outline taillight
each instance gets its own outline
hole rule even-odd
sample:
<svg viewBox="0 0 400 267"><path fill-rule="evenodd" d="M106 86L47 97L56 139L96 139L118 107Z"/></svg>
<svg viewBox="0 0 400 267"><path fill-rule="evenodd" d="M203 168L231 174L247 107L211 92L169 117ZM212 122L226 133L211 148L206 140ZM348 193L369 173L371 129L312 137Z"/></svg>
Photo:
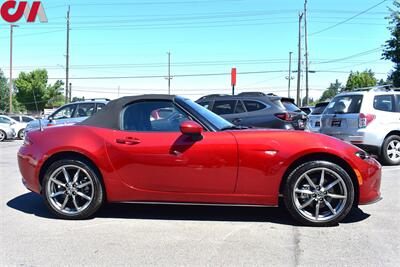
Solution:
<svg viewBox="0 0 400 267"><path fill-rule="evenodd" d="M376 116L372 114L368 114L360 113L359 116L359 128L364 128L368 126L376 117Z"/></svg>
<svg viewBox="0 0 400 267"><path fill-rule="evenodd" d="M293 116L290 114L286 112L284 113L278 113L274 114L276 117L282 120L287 121L293 121Z"/></svg>

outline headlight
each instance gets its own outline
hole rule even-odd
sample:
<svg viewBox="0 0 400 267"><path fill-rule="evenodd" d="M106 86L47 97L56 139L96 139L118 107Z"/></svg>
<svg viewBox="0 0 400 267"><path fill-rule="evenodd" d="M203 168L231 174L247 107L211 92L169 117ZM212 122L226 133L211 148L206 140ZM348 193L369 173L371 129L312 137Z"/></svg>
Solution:
<svg viewBox="0 0 400 267"><path fill-rule="evenodd" d="M358 150L355 154L356 156L364 160L369 159L372 157L366 152L361 150L359 152Z"/></svg>
<svg viewBox="0 0 400 267"><path fill-rule="evenodd" d="M24 145L31 145L32 143L31 139L30 139L28 134L26 133L25 132L24 139Z"/></svg>

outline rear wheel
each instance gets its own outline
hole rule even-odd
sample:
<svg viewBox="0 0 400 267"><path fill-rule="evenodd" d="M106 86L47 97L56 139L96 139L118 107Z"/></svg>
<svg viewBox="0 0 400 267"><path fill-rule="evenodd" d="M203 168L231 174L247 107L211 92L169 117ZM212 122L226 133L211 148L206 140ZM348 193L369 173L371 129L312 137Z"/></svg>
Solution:
<svg viewBox="0 0 400 267"><path fill-rule="evenodd" d="M93 167L89 163L78 160L61 160L52 164L47 171L43 180L43 192L46 204L53 213L57 216L64 219L84 219L89 217L95 213L100 207L104 200L104 195L102 186L99 177Z"/></svg>
<svg viewBox="0 0 400 267"><path fill-rule="evenodd" d="M0 130L0 142L4 141L5 139L6 141L6 137L7 137L5 132L2 130Z"/></svg>
<svg viewBox="0 0 400 267"><path fill-rule="evenodd" d="M392 136L387 137L384 142L382 146L381 156L381 160L382 160L384 164L393 165L399 165L400 163L400 136L394 135L390 135Z"/></svg>
<svg viewBox="0 0 400 267"><path fill-rule="evenodd" d="M327 161L310 161L296 168L288 177L284 192L284 199L285 205L290 213L296 220L305 225L316 226L328 226L337 224L348 214L352 207L354 200L354 187L351 179L345 170L338 165Z"/></svg>

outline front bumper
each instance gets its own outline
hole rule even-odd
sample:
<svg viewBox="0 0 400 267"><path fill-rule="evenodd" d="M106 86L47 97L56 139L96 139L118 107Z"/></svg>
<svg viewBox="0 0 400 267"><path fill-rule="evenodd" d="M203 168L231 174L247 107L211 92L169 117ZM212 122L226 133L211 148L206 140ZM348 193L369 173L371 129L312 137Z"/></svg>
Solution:
<svg viewBox="0 0 400 267"><path fill-rule="evenodd" d="M380 190L381 182L382 168L379 162L372 158L365 160L359 160L361 164L357 164L357 168L361 177L358 177L359 183L359 199L358 204L363 205L371 204L380 200L381 198L381 194Z"/></svg>
<svg viewBox="0 0 400 267"><path fill-rule="evenodd" d="M29 152L26 146L21 146L21 147L17 155L18 159L18 163L20 172L23 178L22 177L22 182L27 189L29 190L40 194L39 175L39 166L38 161L33 154Z"/></svg>

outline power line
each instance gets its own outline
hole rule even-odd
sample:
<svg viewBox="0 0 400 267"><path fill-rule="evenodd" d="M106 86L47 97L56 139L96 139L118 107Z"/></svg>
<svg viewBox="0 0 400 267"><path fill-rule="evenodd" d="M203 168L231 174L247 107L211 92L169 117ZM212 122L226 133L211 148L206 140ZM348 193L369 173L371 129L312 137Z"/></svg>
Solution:
<svg viewBox="0 0 400 267"><path fill-rule="evenodd" d="M361 15L366 13L371 10L387 1L388 0L384 0L371 7L356 14L347 19L346 19L335 24L320 30L312 33L309 35L315 35L329 30L345 23Z"/></svg>

